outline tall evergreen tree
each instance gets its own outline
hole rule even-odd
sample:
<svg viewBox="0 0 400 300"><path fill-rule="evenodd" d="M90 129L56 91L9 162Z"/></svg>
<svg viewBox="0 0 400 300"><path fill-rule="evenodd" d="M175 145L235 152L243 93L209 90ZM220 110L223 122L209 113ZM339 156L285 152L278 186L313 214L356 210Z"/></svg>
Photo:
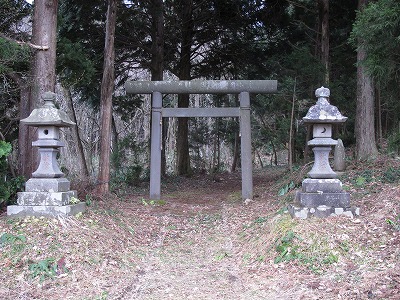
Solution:
<svg viewBox="0 0 400 300"><path fill-rule="evenodd" d="M56 46L57 18L58 0L36 0L34 7L32 34L32 44L43 47L34 52L31 66L32 78L29 97L21 97L20 114L21 119L27 117L31 111L39 106L41 97L44 92L49 91L54 92L56 80ZM31 128L28 129L26 125L21 125L19 133L19 154L22 170L19 172L27 178L29 178L38 165L38 158L37 149L33 148L31 144L36 138L36 132Z"/></svg>
<svg viewBox="0 0 400 300"><path fill-rule="evenodd" d="M357 50L357 60L359 63L357 69L357 99L356 122L355 130L356 140L356 151L357 159L361 160L372 159L376 157L378 153L377 147L376 145L374 119L375 97L374 84L371 77L361 62L364 61L368 54L366 50L363 46L363 41L361 37L358 42L359 46ZM368 0L359 0L359 10L362 11L368 3Z"/></svg>
<svg viewBox="0 0 400 300"><path fill-rule="evenodd" d="M400 118L400 103L399 99L400 73L400 60L398 54L400 50L400 40L397 38L400 34L400 3L395 0L380 0L371 2L361 11L357 14L357 18L352 31L351 42L354 47L362 47L368 54L359 64L363 66L365 70L374 80L377 86L377 109L376 113L377 119L377 127L380 137L384 136L391 133L396 135ZM362 40L362 44L357 43Z"/></svg>
<svg viewBox="0 0 400 300"><path fill-rule="evenodd" d="M10 1L0 1L0 73L3 79L0 88L0 132L7 141L11 141L15 139L18 133L19 105L21 103L21 108L29 113L29 108L24 109L23 105L28 104L29 88L29 71L31 54L34 48L33 44L29 43L29 38L28 27L26 23L32 11L31 5L22 0ZM21 101L19 99L26 99Z"/></svg>
<svg viewBox="0 0 400 300"><path fill-rule="evenodd" d="M325 69L324 84L327 85L329 84L330 62L329 55L330 51L329 35L330 37L329 26L329 0L318 0L319 18L319 27L318 25L319 30L318 34L320 35L320 45L321 61Z"/></svg>

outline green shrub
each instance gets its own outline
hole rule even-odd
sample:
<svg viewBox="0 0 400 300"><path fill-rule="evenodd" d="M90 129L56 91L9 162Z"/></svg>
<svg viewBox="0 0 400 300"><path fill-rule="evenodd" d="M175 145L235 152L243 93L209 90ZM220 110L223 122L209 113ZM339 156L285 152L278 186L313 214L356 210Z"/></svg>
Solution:
<svg viewBox="0 0 400 300"><path fill-rule="evenodd" d="M8 155L11 153L12 149L11 144L4 141L0 141L0 207L8 204L14 200L16 194L23 186L25 179L21 176L13 178L9 173L7 159Z"/></svg>
<svg viewBox="0 0 400 300"><path fill-rule="evenodd" d="M48 278L52 278L57 275L58 267L56 260L53 258L48 258L35 263L33 263L29 265L29 269L31 272L31 277L34 278L39 277L40 282L41 282Z"/></svg>
<svg viewBox="0 0 400 300"><path fill-rule="evenodd" d="M400 181L400 168L389 167L387 170L385 170L382 176L382 182L385 183L394 183Z"/></svg>
<svg viewBox="0 0 400 300"><path fill-rule="evenodd" d="M141 174L143 169L141 166L137 165L130 165L132 166L127 167L125 175L126 180L125 180L127 184L132 185L136 185L140 180Z"/></svg>
<svg viewBox="0 0 400 300"><path fill-rule="evenodd" d="M397 154L400 154L400 131L396 131L398 132L393 132L388 138L388 150Z"/></svg>

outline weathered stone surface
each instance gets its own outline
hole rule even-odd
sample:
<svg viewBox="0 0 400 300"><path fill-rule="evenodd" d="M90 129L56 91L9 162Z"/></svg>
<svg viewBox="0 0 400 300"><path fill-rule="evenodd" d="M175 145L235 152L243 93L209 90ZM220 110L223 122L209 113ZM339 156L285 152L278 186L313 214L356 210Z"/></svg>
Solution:
<svg viewBox="0 0 400 300"><path fill-rule="evenodd" d="M312 178L322 179L329 178L337 178L337 174L334 172L330 166L329 161L329 154L331 150L331 147L325 147L319 146L321 147L313 147L313 149L315 160L312 168L308 174L308 176Z"/></svg>
<svg viewBox="0 0 400 300"><path fill-rule="evenodd" d="M45 103L42 107L33 110L30 115L26 118L21 120L20 122L25 124L29 126L49 126L68 127L76 125L74 122L72 122L66 113L56 108L54 103L56 99L56 94L52 92L45 92L42 96L42 98Z"/></svg>
<svg viewBox="0 0 400 300"><path fill-rule="evenodd" d="M336 207L335 209L334 207L334 214L339 215L343 213L344 212L344 208L340 207Z"/></svg>
<svg viewBox="0 0 400 300"><path fill-rule="evenodd" d="M304 180L302 184L302 191L296 193L296 205L290 207L289 211L293 217L298 217L305 218L310 215L322 218L339 215L346 215L352 218L355 213L354 209L350 208L350 194L343 191L341 181L337 179L338 174L332 170L329 160L329 156L332 146L336 146L340 143L339 148L344 145L342 143L332 139L332 124L337 123L345 122L347 117L342 116L338 109L330 104L328 100L330 93L329 89L322 87L316 90L315 94L318 98L316 105L312 106L302 120L306 123L313 124L313 139L308 142L308 145L312 147L315 159L312 168L308 174L309 178ZM339 151L334 155L340 155L336 163L340 163L340 159L344 160L344 155ZM342 170L342 165L336 167Z"/></svg>
<svg viewBox="0 0 400 300"><path fill-rule="evenodd" d="M57 155L59 152L59 150L54 148L40 147L39 148L40 160L38 168L33 174L32 172L32 177L37 178L59 178L64 176L64 175L61 171L58 165L57 159Z"/></svg>
<svg viewBox="0 0 400 300"><path fill-rule="evenodd" d="M68 179L64 178L31 178L26 182L25 187L25 191L28 192L65 192L70 190L70 182Z"/></svg>
<svg viewBox="0 0 400 300"><path fill-rule="evenodd" d="M12 205L7 207L7 215L10 217L17 217L36 216L55 217L60 216L65 217L69 216L73 216L77 214L86 210L86 203L81 202L76 204L71 205L59 206L39 206L33 205L35 206L25 205Z"/></svg>
<svg viewBox="0 0 400 300"><path fill-rule="evenodd" d="M353 218L354 216L353 212L349 210L347 212L347 210L342 213L342 214L348 217Z"/></svg>
<svg viewBox="0 0 400 300"><path fill-rule="evenodd" d="M346 167L345 158L345 149L343 143L341 139L338 139L337 142L338 142L334 150L334 160L333 167L334 165L334 170L340 172L344 171Z"/></svg>
<svg viewBox="0 0 400 300"><path fill-rule="evenodd" d="M316 137L318 138L314 138L306 143L310 146L335 146L337 143L337 141L331 138L332 137L326 138ZM330 148L329 148L330 150L332 149Z"/></svg>
<svg viewBox="0 0 400 300"><path fill-rule="evenodd" d="M64 145L66 144L58 140L46 139L42 139L44 140L39 140L32 142L32 146L43 147L52 147L57 148L62 147L66 146ZM40 129L42 129L41 127Z"/></svg>
<svg viewBox="0 0 400 300"><path fill-rule="evenodd" d="M348 207L350 208L346 208L343 213L345 215L349 215L350 217L350 211L352 216L359 216L360 214L360 208L358 207Z"/></svg>
<svg viewBox="0 0 400 300"><path fill-rule="evenodd" d="M307 178L303 180L302 185L302 192L309 193L330 192L343 192L342 183L339 179L317 179Z"/></svg>
<svg viewBox="0 0 400 300"><path fill-rule="evenodd" d="M193 80L187 81L183 80L177 81L134 81L127 81L125 84L125 89L127 93L140 94L150 94L154 92L158 92L166 94L179 94L183 93L196 94L233 94L245 91L252 93L275 93L277 90L277 80Z"/></svg>
<svg viewBox="0 0 400 300"><path fill-rule="evenodd" d="M344 122L348 119L342 115L336 106L331 105L328 100L330 93L329 89L322 87L316 90L315 94L318 99L316 105L312 106L308 111L306 115L303 119L304 122L313 123L340 123Z"/></svg>
<svg viewBox="0 0 400 300"><path fill-rule="evenodd" d="M67 114L57 109L54 103L56 96L53 92L46 92L42 97L45 103L41 108L34 109L29 117L20 121L29 126L34 126L38 127L38 140L32 143L33 146L39 147L40 160L38 168L32 175L33 178L27 181L25 188L25 192L18 193L17 205L8 206L7 213L10 216L65 216L72 215L85 210L85 204L81 203L73 205L69 205L72 197L77 197L77 191L70 191L70 182L65 178L58 165L57 156L59 152L59 148L65 145L59 140L60 136L60 127L66 127L76 125L69 118Z"/></svg>
<svg viewBox="0 0 400 300"><path fill-rule="evenodd" d="M328 217L333 213L334 209L332 207L324 205L319 205L315 210L314 215L319 218L323 218Z"/></svg>
<svg viewBox="0 0 400 300"><path fill-rule="evenodd" d="M38 129L38 140L44 140L59 141L60 137L60 129L59 127L51 126L40 126L40 129Z"/></svg>
<svg viewBox="0 0 400 300"><path fill-rule="evenodd" d="M308 218L310 213L308 208L299 206L294 204L290 204L288 207L288 210L290 214L293 218L306 219Z"/></svg>
<svg viewBox="0 0 400 300"><path fill-rule="evenodd" d="M18 205L28 205L47 206L51 206L56 205L60 206L65 205L69 205L71 197L77 197L77 191L68 191L66 192L22 192L18 193L18 197L17 201Z"/></svg>
<svg viewBox="0 0 400 300"><path fill-rule="evenodd" d="M316 138L324 138L328 139L332 137L332 124L327 124L323 123L325 124L314 124L313 127L313 137Z"/></svg>
<svg viewBox="0 0 400 300"><path fill-rule="evenodd" d="M296 196L298 197L297 200L300 204L306 207L317 207L321 205L325 205L333 207L340 207L345 208L350 207L350 194L345 192L336 193L332 193L326 192L321 191L316 193L298 193Z"/></svg>

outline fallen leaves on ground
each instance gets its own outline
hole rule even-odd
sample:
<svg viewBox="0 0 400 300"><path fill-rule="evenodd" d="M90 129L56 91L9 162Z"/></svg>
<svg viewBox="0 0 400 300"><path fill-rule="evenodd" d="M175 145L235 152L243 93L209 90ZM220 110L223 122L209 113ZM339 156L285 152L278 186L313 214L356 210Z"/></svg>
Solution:
<svg viewBox="0 0 400 300"><path fill-rule="evenodd" d="M367 168L376 172L365 172L362 166L352 167L341 178L352 194L352 205L361 208L361 215L355 218L341 217L302 220L292 219L284 208L294 198L294 191L278 197L279 188L300 175L289 174L282 168L267 168L254 172L255 198L251 201L242 202L240 194L240 173L219 174L220 181L213 180L213 175L196 175L191 178L170 178L164 183L162 202L151 202L143 195L126 193L122 196L115 195L91 200L87 212L76 217L51 219L39 218L8 219L3 214L0 218L0 235L5 237L0 241L0 299L259 299L399 299L400 279L400 230L400 182L385 182L376 180L385 176L392 181L393 172L384 173L382 162ZM48 268L55 268L55 272L41 278L32 273L32 265L36 266L36 275ZM400 167L399 160L385 161L396 170Z"/></svg>

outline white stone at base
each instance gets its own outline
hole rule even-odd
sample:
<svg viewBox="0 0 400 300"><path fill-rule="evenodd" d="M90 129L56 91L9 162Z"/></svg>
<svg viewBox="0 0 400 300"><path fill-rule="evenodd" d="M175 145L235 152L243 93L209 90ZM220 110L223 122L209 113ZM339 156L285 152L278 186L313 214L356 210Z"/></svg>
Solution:
<svg viewBox="0 0 400 300"><path fill-rule="evenodd" d="M291 204L288 206L288 210L292 218L306 219L312 216L315 216L319 218L323 218L331 216L346 216L352 218L360 215L360 210L358 207L340 208L334 208L329 206L323 205L316 207L310 207L312 208L305 207L299 204Z"/></svg>

